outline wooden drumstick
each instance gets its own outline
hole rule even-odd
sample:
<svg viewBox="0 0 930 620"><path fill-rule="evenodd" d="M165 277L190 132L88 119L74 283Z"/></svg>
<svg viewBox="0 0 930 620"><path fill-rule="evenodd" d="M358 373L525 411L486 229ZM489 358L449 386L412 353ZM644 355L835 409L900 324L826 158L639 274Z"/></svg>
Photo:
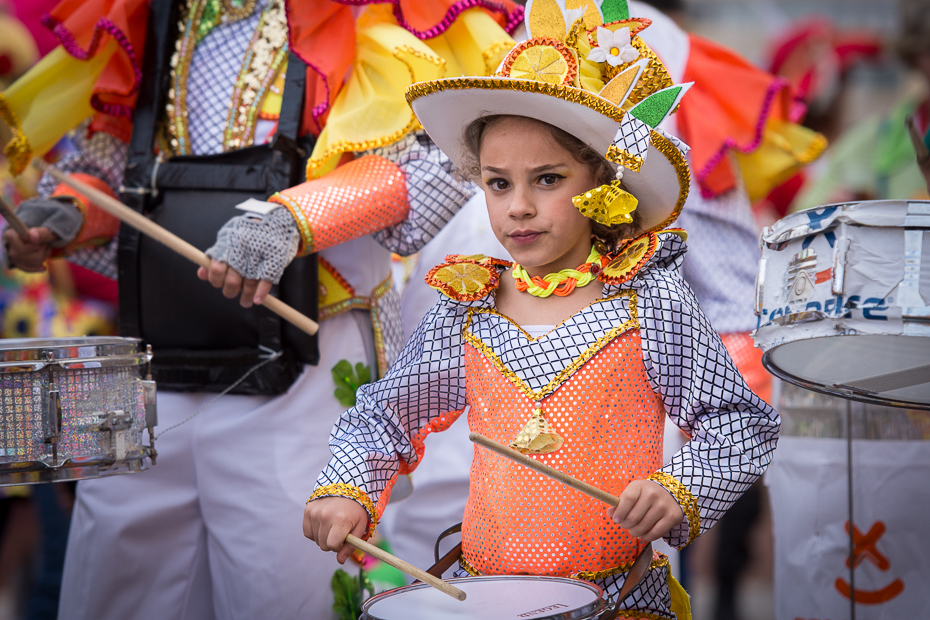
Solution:
<svg viewBox="0 0 930 620"><path fill-rule="evenodd" d="M427 584L460 601L464 601L466 597L465 593L442 580L375 546L349 533L346 537L346 542L361 551L365 552L408 575Z"/></svg>
<svg viewBox="0 0 930 620"><path fill-rule="evenodd" d="M24 242L29 242L29 229L16 214L12 206L10 205L0 196L0 213L3 217L17 233Z"/></svg>
<svg viewBox="0 0 930 620"><path fill-rule="evenodd" d="M43 163L36 163L39 168L59 181L86 196L103 210L202 267L208 270L212 261L204 252L107 194L76 179L71 176ZM308 334L313 335L318 331L318 324L293 308L269 294L263 302L264 306Z"/></svg>
<svg viewBox="0 0 930 620"><path fill-rule="evenodd" d="M620 500L609 493L548 466L504 445L477 433L470 433L469 437L471 441L485 447L494 452L512 460L560 482L576 490L611 506L617 506Z"/></svg>

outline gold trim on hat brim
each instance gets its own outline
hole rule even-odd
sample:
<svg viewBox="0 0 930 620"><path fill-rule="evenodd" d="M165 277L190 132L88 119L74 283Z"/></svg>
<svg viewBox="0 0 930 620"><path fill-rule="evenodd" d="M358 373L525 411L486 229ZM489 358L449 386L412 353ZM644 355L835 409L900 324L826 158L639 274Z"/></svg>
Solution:
<svg viewBox="0 0 930 620"><path fill-rule="evenodd" d="M504 114L529 117L554 125L581 139L603 154L607 152L626 112L609 101L578 88L520 79L494 77L466 77L462 78L447 78L414 84L407 89L407 99L425 130L457 167L462 167L464 158L462 136L466 127L477 118L490 114ZM690 173L684 155L669 141L653 130L648 155L636 171L627 169L622 177L628 190L639 199L638 211L646 232L662 229L676 219L687 197L690 186Z"/></svg>

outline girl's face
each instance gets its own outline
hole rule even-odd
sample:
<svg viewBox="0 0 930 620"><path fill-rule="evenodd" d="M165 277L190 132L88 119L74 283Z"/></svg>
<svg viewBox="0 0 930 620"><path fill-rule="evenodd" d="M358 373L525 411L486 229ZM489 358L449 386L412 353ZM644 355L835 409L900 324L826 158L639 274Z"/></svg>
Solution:
<svg viewBox="0 0 930 620"><path fill-rule="evenodd" d="M491 224L495 234L514 260L535 277L567 268L575 268L586 260L591 248L591 222L576 209L571 198L593 188L597 183L589 167L579 162L553 138L544 124L527 118L512 116L499 121L486 129L482 138L479 155L482 186L485 191Z"/></svg>

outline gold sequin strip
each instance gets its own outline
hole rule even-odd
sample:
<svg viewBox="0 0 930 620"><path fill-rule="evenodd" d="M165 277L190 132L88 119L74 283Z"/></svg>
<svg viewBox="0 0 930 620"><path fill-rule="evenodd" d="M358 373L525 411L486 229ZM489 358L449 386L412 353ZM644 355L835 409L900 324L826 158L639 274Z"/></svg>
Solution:
<svg viewBox="0 0 930 620"><path fill-rule="evenodd" d="M683 547L691 544L700 534L700 516L696 499L688 489L679 481L674 477L664 472L660 471L650 475L647 479L656 482L668 490L676 500L682 508L689 523L689 538L687 542Z"/></svg>
<svg viewBox="0 0 930 620"><path fill-rule="evenodd" d="M25 170L32 158L32 148L24 132L17 116L0 92L0 118L10 129L12 137L4 148L4 154L8 158L11 173L15 176L19 175Z"/></svg>
<svg viewBox="0 0 930 620"><path fill-rule="evenodd" d="M631 561L610 569L606 569L601 571L582 571L571 576L571 577L588 581L593 581L606 578L621 573L631 570L634 562ZM649 566L649 570L655 570L669 565L668 557L660 554L659 557L653 559Z"/></svg>
<svg viewBox="0 0 930 620"><path fill-rule="evenodd" d="M203 14L208 2L197 0L189 0L186 5L186 16L182 16L178 24L178 38L175 51L170 59L171 73L171 85L169 89L166 110L168 116L167 129L167 145L171 153L177 155L189 155L191 146L187 123L187 85L191 63Z"/></svg>
<svg viewBox="0 0 930 620"><path fill-rule="evenodd" d="M527 383L505 365L494 351L468 330L475 314L490 314L498 316L514 324L512 320L492 308L470 308L463 329L463 338L480 352L506 377L534 402L540 401L552 393L569 377L617 336L629 330L639 327L636 308L637 298L634 290L623 290L607 298L595 302L590 306L615 300L621 297L628 297L630 319L608 331L571 362L563 370L559 371L551 381L539 391L532 390Z"/></svg>
<svg viewBox="0 0 930 620"><path fill-rule="evenodd" d="M668 227L671 223L675 221L681 212L689 193L691 184L691 172L684 155L671 141L655 131L651 131L651 139L654 147L670 161L677 173L680 188L678 200L670 216L660 224L651 228L647 232L658 231Z"/></svg>
<svg viewBox="0 0 930 620"><path fill-rule="evenodd" d="M224 134L224 151L231 151L250 146L254 139L255 126L258 114L272 84L284 65L289 53L287 23L283 0L272 0L262 15L248 49L233 91L232 100Z"/></svg>
<svg viewBox="0 0 930 620"><path fill-rule="evenodd" d="M307 217L300 205L291 197L280 192L277 192L268 199L271 202L277 202L285 206L291 213L298 225L301 236L300 248L298 253L298 257L306 256L313 253L315 247L313 230Z"/></svg>
<svg viewBox="0 0 930 620"><path fill-rule="evenodd" d="M375 533L377 522L377 514L374 504L366 493L356 486L343 483L334 484L318 487L307 501L307 503L322 497L343 497L357 501L369 513L369 527L366 538L371 538Z"/></svg>
<svg viewBox="0 0 930 620"><path fill-rule="evenodd" d="M608 149L606 156L608 160L634 172L639 172L644 162L644 158L640 156L635 156L622 149L612 144Z"/></svg>
<svg viewBox="0 0 930 620"><path fill-rule="evenodd" d="M569 576L569 578L591 581L602 579L631 570L634 562L627 562L612 568L599 571L582 571ZM459 560L460 567L472 576L481 576L482 574L470 564L463 553ZM649 569L654 570L665 567L669 565L668 557L660 554L660 557L653 560L650 564Z"/></svg>
<svg viewBox="0 0 930 620"><path fill-rule="evenodd" d="M521 91L552 96L587 107L618 122L622 122L625 111L606 100L579 88L536 81L494 77L484 78L465 77L431 81L414 84L407 88L406 97L408 104L424 96L448 90L463 90L468 89Z"/></svg>

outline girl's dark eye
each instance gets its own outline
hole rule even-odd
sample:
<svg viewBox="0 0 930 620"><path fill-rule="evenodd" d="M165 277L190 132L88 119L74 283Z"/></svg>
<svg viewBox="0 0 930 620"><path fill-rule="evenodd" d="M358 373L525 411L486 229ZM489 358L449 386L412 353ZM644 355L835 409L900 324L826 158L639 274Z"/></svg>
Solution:
<svg viewBox="0 0 930 620"><path fill-rule="evenodd" d="M487 186L491 189L495 191L501 191L505 190L509 187L509 183L506 180L498 178L494 178L496 179L491 179L486 182Z"/></svg>
<svg viewBox="0 0 930 620"><path fill-rule="evenodd" d="M540 177L539 181L541 185L548 186L554 185L558 183L558 181L564 178L562 175L554 174L547 174Z"/></svg>

